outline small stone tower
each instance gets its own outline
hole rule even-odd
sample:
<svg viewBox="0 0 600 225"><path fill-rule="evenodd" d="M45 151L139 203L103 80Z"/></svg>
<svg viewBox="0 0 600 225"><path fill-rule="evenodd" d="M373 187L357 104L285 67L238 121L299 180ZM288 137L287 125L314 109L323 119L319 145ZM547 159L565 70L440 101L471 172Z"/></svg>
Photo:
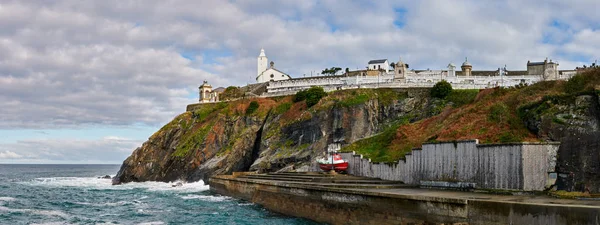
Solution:
<svg viewBox="0 0 600 225"><path fill-rule="evenodd" d="M207 83L209 82L205 81L204 81L202 85L199 88L199 102L205 103L208 102L214 101L212 94L212 86Z"/></svg>
<svg viewBox="0 0 600 225"><path fill-rule="evenodd" d="M257 77L269 67L267 67L268 63L268 58L266 57L264 49L261 49L260 55L258 56L257 63Z"/></svg>
<svg viewBox="0 0 600 225"><path fill-rule="evenodd" d="M401 80L405 78L406 74L406 65L400 58L398 62L395 64L394 71L394 75L395 75L394 79L398 79Z"/></svg>
<svg viewBox="0 0 600 225"><path fill-rule="evenodd" d="M465 56L465 62L462 64L461 69L462 70L464 75L467 76L471 76L472 70L472 65L469 63L467 58Z"/></svg>

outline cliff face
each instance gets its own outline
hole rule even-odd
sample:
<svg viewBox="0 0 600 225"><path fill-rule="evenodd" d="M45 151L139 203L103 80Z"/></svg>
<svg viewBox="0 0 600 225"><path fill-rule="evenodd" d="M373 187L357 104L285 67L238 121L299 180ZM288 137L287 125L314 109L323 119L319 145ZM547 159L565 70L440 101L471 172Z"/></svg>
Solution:
<svg viewBox="0 0 600 225"><path fill-rule="evenodd" d="M557 188L561 190L600 193L600 94L589 94L548 97L539 102L523 108L521 111L525 116L525 121L529 129L538 135L542 139L562 142L558 151L558 156L556 168L557 174Z"/></svg>
<svg viewBox="0 0 600 225"><path fill-rule="evenodd" d="M249 116L232 116L229 105L225 104L211 104L200 110L181 114L154 134L140 147L135 150L124 162L114 181L116 183L139 181L172 181L180 179L187 180L196 180L204 178L202 173L197 173L200 166L204 166L214 162L215 157L221 160L210 168L206 173L228 173L232 171L240 171L252 164L251 156L256 136L264 121L266 114L260 114ZM238 107L243 107L249 105L246 103L239 103Z"/></svg>
<svg viewBox="0 0 600 225"><path fill-rule="evenodd" d="M429 98L429 89L392 90L388 89L349 90L332 92L310 108L303 102L292 102L292 96L261 99L250 99L204 105L192 112L183 113L162 128L125 160L115 179L115 183L138 181L172 181L180 179L190 181L205 180L216 174L227 174L237 171L258 171L265 172L295 170L300 171L314 168L315 159L324 153L329 143L341 143L344 151L357 151L374 161L391 162L403 157L405 153L425 142L478 139L483 143L499 143L529 141L558 141L562 143L559 150L556 169L558 174L557 187L562 190L600 192L600 68L577 76L567 82L562 81L542 82L535 85L504 89L468 90L454 91L444 99ZM258 107L250 107L252 100Z"/></svg>
<svg viewBox="0 0 600 225"><path fill-rule="evenodd" d="M180 179L190 181L205 180L216 174L225 174L237 171L259 170L264 172L293 169L307 170L316 157L324 153L328 144L334 142L351 143L359 139L373 135L398 118L410 116L414 121L436 113L436 109L429 98L427 89L417 89L408 91L382 90L362 90L335 92L324 98L315 106L307 108L304 102L292 103L291 97L283 98L242 100L228 103L208 104L198 110L181 114L154 134L142 146L138 148L126 159L114 180L115 184L136 181L172 181ZM260 107L251 113L247 110L251 101L256 101Z"/></svg>

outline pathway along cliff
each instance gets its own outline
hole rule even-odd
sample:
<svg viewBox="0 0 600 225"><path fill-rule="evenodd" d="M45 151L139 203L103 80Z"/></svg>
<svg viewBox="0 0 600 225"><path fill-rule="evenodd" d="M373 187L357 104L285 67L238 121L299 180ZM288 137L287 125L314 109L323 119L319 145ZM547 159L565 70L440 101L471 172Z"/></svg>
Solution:
<svg viewBox="0 0 600 225"><path fill-rule="evenodd" d="M600 193L600 161L600 139L600 68L579 75L567 82L561 81L542 82L534 85L507 89L455 90L442 99L430 97L430 89L364 89L330 92L315 105L308 108L305 101L293 102L293 96L283 97L247 99L228 102L205 104L196 110L179 115L154 134L125 160L113 183L149 181L205 180L214 175L243 171L273 172L278 171L306 171L314 167L314 160L323 154L328 143L341 142L345 151L354 150L376 161L396 161L412 148L419 147L424 142L469 139L479 139L484 143L495 143L525 141L559 141L563 143L560 148L557 165L559 189Z"/></svg>

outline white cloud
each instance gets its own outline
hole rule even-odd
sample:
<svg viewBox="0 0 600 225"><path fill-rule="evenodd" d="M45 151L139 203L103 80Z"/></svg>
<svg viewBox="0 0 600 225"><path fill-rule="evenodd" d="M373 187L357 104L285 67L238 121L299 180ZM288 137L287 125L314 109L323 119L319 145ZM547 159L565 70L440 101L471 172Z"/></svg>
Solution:
<svg viewBox="0 0 600 225"><path fill-rule="evenodd" d="M5 152L0 152L0 160L3 159L17 159L22 157L22 156L14 152L10 151L3 151Z"/></svg>

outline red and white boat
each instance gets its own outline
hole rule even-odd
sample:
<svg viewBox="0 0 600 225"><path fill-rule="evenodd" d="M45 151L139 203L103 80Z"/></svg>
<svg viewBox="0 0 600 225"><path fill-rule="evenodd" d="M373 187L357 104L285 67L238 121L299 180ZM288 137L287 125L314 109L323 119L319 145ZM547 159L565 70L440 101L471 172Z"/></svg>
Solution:
<svg viewBox="0 0 600 225"><path fill-rule="evenodd" d="M332 153L327 157L316 159L319 164L320 168L324 171L329 171L333 169L334 170L339 172L342 171L346 171L348 167L348 162L342 159L341 155L337 153Z"/></svg>

